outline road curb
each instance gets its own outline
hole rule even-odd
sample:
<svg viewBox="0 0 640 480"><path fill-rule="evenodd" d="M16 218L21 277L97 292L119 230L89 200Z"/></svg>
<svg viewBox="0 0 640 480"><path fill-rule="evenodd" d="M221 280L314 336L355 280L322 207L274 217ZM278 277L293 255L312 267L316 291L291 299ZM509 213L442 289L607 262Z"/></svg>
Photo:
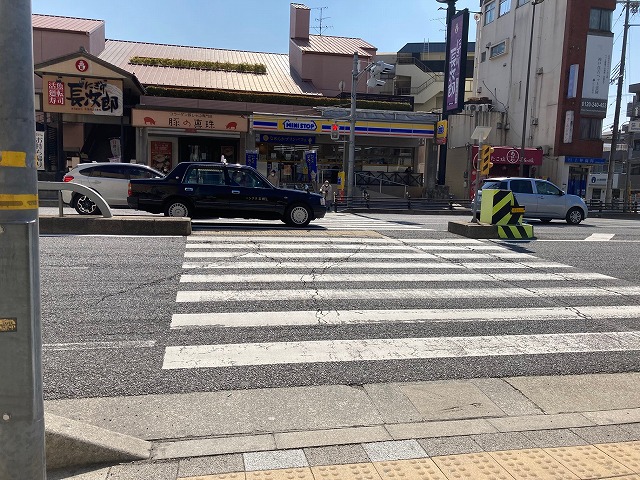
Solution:
<svg viewBox="0 0 640 480"><path fill-rule="evenodd" d="M126 216L109 218L84 216L39 216L39 230L41 234L68 234L87 235L91 234L114 235L145 235L168 236L189 236L192 232L191 220L187 218L141 217Z"/></svg>
<svg viewBox="0 0 640 480"><path fill-rule="evenodd" d="M46 413L45 418L45 433L47 468L51 470L70 467L94 465L105 463L111 464L149 459L152 445L150 442L59 416Z"/></svg>

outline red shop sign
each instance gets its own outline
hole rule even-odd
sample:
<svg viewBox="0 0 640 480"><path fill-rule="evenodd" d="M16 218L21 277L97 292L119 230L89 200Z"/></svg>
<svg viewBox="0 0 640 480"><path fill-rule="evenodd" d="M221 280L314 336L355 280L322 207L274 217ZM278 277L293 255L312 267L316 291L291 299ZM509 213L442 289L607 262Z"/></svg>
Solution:
<svg viewBox="0 0 640 480"><path fill-rule="evenodd" d="M520 165L521 149L519 148L506 146L496 146L492 155L492 163L498 165ZM531 148L525 148L525 152L524 165L534 165L538 166L542 165L543 152L539 149ZM478 146L474 145L472 148L472 154L474 159L477 158L478 150Z"/></svg>

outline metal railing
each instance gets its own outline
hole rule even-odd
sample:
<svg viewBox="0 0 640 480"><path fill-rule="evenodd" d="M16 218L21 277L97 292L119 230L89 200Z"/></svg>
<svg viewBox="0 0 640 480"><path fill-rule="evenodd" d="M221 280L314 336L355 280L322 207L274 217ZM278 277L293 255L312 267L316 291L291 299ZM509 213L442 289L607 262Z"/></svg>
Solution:
<svg viewBox="0 0 640 480"><path fill-rule="evenodd" d="M424 179L422 174L420 174L409 172L356 172L355 177L355 182L356 186L365 187L375 185L379 187L379 191L381 192L383 186L390 186L405 187L405 197L406 195L407 187L422 187Z"/></svg>
<svg viewBox="0 0 640 480"><path fill-rule="evenodd" d="M430 212L439 211L461 211L471 214L471 201L468 199L457 199L453 198L439 199L417 197L413 198L408 194L403 198L371 198L366 189L364 189L361 196L351 198L340 196L339 192L335 195L335 199L332 206L335 212L356 209L387 210L391 211L404 210L409 210Z"/></svg>
<svg viewBox="0 0 640 480"><path fill-rule="evenodd" d="M628 202L614 199L611 203L606 203L599 200L590 200L587 204L590 213L638 213L638 201Z"/></svg>
<svg viewBox="0 0 640 480"><path fill-rule="evenodd" d="M109 206L102 196L95 190L89 187L70 182L56 182L38 181L38 191L57 191L58 201L59 216L63 218L63 208L62 191L67 190L79 193L86 196L95 203L104 218L112 218L113 215Z"/></svg>

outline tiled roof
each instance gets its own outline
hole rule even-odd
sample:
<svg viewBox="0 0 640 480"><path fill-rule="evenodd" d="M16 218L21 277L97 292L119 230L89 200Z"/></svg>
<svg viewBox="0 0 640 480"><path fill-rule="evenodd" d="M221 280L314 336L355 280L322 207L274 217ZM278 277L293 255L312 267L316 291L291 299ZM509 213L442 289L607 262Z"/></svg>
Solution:
<svg viewBox="0 0 640 480"><path fill-rule="evenodd" d="M343 55L353 55L354 52L357 52L359 56L368 57L372 55L364 49L373 50L377 49L372 45L359 38L354 38L318 35L309 35L309 40L300 39L298 38L291 39L302 51L307 52L323 53Z"/></svg>
<svg viewBox="0 0 640 480"><path fill-rule="evenodd" d="M284 54L264 53L196 47L130 42L130 41L107 40L105 50L100 54L99 58L134 74L143 85L231 90L254 92L291 94L296 95L321 95L311 82L305 82L295 77L290 68L288 55ZM132 65L128 62L134 56L218 62L265 64L267 74L256 74L168 67Z"/></svg>
<svg viewBox="0 0 640 480"><path fill-rule="evenodd" d="M53 30L58 30L89 33L99 28L104 26L104 21L88 19L67 17L36 14L32 14L32 25L34 29Z"/></svg>

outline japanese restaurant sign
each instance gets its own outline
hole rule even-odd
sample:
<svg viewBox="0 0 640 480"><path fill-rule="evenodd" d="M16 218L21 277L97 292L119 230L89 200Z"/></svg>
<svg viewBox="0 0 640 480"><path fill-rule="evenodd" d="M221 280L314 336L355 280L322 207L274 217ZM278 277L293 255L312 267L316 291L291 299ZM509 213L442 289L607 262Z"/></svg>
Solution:
<svg viewBox="0 0 640 480"><path fill-rule="evenodd" d="M43 111L57 113L68 113L111 116L123 116L123 80L83 77L43 75Z"/></svg>
<svg viewBox="0 0 640 480"><path fill-rule="evenodd" d="M207 112L194 112L174 111L152 110L134 109L132 112L132 126L137 127L165 128L182 129L189 132L208 131L248 132L248 119L239 115L219 115Z"/></svg>

